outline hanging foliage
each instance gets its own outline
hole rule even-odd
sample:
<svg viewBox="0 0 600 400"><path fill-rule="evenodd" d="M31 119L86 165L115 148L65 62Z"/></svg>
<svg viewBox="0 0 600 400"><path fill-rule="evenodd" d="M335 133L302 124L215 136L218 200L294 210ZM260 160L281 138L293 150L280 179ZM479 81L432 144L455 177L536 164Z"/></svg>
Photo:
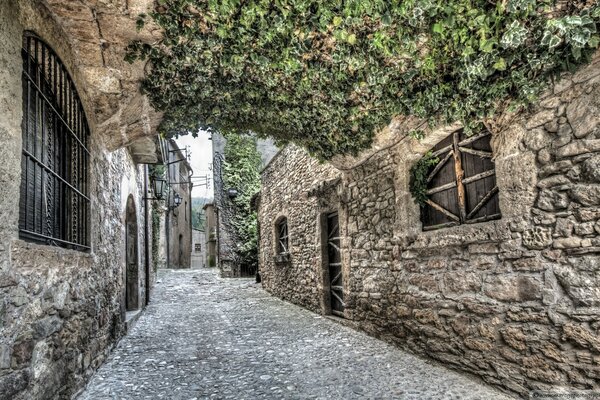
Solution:
<svg viewBox="0 0 600 400"><path fill-rule="evenodd" d="M225 133L223 135L227 141L224 149L223 180L224 188L237 190L238 195L232 199L234 208L229 221L236 233L238 241L236 250L237 260L240 264L257 269L258 263L258 229L256 213L251 209L251 197L260 190L260 180L261 158L256 146L256 137L247 134Z"/></svg>
<svg viewBox="0 0 600 400"><path fill-rule="evenodd" d="M150 69L143 86L156 108L165 112L161 130L170 135L179 135L204 129L251 131L275 137L280 143L295 142L321 158L329 158L336 154L354 154L370 145L375 132L388 125L394 115L414 115L434 124L462 121L468 131L472 124L510 107L519 107L532 103L551 77L587 61L600 41L596 28L600 18L600 8L595 1L510 0L493 2L485 0L158 0L156 10L149 15L165 32L161 43L132 43L127 60L148 59ZM141 16L139 23L140 28L148 16Z"/></svg>
<svg viewBox="0 0 600 400"><path fill-rule="evenodd" d="M418 162L414 164L410 171L410 191L414 199L419 205L423 206L428 199L427 190L427 178L431 169L435 167L440 161L439 157L433 156L432 151L428 151Z"/></svg>

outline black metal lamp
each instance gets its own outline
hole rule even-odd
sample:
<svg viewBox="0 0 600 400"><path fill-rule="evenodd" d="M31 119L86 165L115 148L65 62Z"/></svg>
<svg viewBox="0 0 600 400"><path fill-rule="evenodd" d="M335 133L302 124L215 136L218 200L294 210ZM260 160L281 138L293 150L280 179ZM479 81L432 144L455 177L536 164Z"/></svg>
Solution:
<svg viewBox="0 0 600 400"><path fill-rule="evenodd" d="M227 188L227 193L228 197L232 199L238 196L239 194L238 190L234 188L229 188L228 190Z"/></svg>
<svg viewBox="0 0 600 400"><path fill-rule="evenodd" d="M157 200L161 200L163 196L166 183L166 179L158 177L154 177L152 183L153 190L155 199Z"/></svg>
<svg viewBox="0 0 600 400"><path fill-rule="evenodd" d="M172 210L173 210L179 206L182 202L182 198L179 194L175 192L173 196L173 202L170 206L169 208Z"/></svg>

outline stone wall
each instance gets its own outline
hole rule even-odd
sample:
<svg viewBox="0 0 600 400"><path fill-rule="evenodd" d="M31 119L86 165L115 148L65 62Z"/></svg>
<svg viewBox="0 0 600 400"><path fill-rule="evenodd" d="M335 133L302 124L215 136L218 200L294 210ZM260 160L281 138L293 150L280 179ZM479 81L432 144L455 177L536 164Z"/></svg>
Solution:
<svg viewBox="0 0 600 400"><path fill-rule="evenodd" d="M322 211L336 206L340 213L346 310L344 316L364 331L457 369L470 372L507 391L526 396L529 390L563 388L600 389L600 162L600 57L575 75L565 75L528 114L504 116L507 128L494 134L492 142L503 219L423 233L418 209L409 192L409 168L427 151L456 127L430 132L422 142L400 135L394 145L376 152L349 166L339 165L339 183L331 180L337 173L309 158L305 152L289 146L264 172L259 217L261 228L261 272L265 289L276 295L316 311L327 313L327 284L321 259L320 222ZM287 265L274 265L273 225L281 214L288 215L291 240L291 262ZM329 181L334 187L326 191Z"/></svg>
<svg viewBox="0 0 600 400"><path fill-rule="evenodd" d="M228 196L227 191L230 187L225 187L223 180L223 171L225 160L225 148L227 144L227 140L221 135L217 133L212 133L213 149L213 166L214 200L217 234L217 258L216 262L220 270L221 277L240 277L242 274L242 268L238 261L237 246L240 241L236 230L231 222L236 212L232 199ZM262 165L265 166L270 162L277 153L278 149L272 139L257 139L256 147L261 156Z"/></svg>
<svg viewBox="0 0 600 400"><path fill-rule="evenodd" d="M191 209L192 205L190 176L192 170L184 155L174 140L169 140L169 151L171 152L168 159L171 164L167 167L169 179L171 184L169 204L173 204L173 195L178 194L181 198L181 204L177 207L167 211L165 221L168 238L164 241L165 251L169 253L167 261L164 265L168 268L191 268L192 240L192 224Z"/></svg>
<svg viewBox="0 0 600 400"><path fill-rule="evenodd" d="M103 145L105 132L92 131L89 148L91 154L89 178L91 205L91 252L81 252L29 243L18 239L19 187L21 180L21 124L22 114L21 57L20 50L24 30L33 30L54 48L73 74L77 75L76 57L71 51L62 30L48 14L17 2L0 0L0 157L3 161L0 165L0 291L0 399L38 399L69 398L81 388L124 332L125 227L124 222L127 197L132 194L136 207L139 231L140 305L146 294L144 267L143 167L135 165L128 151L124 149L109 153ZM86 110L95 106L85 103Z"/></svg>
<svg viewBox="0 0 600 400"><path fill-rule="evenodd" d="M294 146L288 146L276 156L262 173L262 186L259 203L259 269L263 285L268 291L284 299L316 311L321 310L323 304L321 293L323 286L322 275L320 265L319 218L321 207L327 208L327 204L320 203L317 197L308 194L317 179L325 181L336 178L339 174L336 169L326 164L322 164L312 158L303 150ZM275 223L283 217L287 218L289 251L291 258L289 262L279 262L275 260L276 248Z"/></svg>

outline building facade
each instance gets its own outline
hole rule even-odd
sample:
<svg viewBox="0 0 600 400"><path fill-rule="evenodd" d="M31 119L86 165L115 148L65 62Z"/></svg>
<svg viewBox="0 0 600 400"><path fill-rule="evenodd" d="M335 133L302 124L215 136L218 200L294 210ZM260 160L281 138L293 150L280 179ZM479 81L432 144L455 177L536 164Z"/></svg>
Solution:
<svg viewBox="0 0 600 400"><path fill-rule="evenodd" d="M135 15L147 11L152 2L137 1L126 13L127 1L111 3L21 0L0 0L0 150L0 181L2 188L0 195L0 399L71 398L85 383L126 330L128 313L144 308L155 276L150 267L148 208L149 191L146 164L158 162L154 138L159 118L139 90L139 79L143 74L143 65L129 65L124 62L124 44L135 38L153 38L151 30L135 31Z"/></svg>
<svg viewBox="0 0 600 400"><path fill-rule="evenodd" d="M167 268L191 268L192 242L192 184L191 177L193 172L185 154L178 146L174 140L170 139L166 143L166 148L163 152L165 156L165 163L168 189L164 214L164 239L160 241L164 247L163 253L165 258L161 265Z"/></svg>
<svg viewBox="0 0 600 400"><path fill-rule="evenodd" d="M195 269L202 268L206 268L206 261L207 257L206 252L206 237L205 232L197 229L192 229L192 248L191 263L191 267Z"/></svg>
<svg viewBox="0 0 600 400"><path fill-rule="evenodd" d="M206 256L205 265L210 268L216 267L217 263L217 219L215 211L214 203L208 203L203 206L205 218L205 241Z"/></svg>
<svg viewBox="0 0 600 400"><path fill-rule="evenodd" d="M217 252L216 263L220 270L221 277L239 277L248 275L253 276L256 271L246 271L236 260L236 250L237 246L240 241L232 223L232 219L235 211L231 197L228 192L229 189L237 189L225 187L222 176L225 159L225 148L227 144L227 140L221 135L217 133L213 133L212 137L213 145L213 171L214 193L214 212L216 219L216 242ZM256 139L256 148L261 157L262 164L265 165L274 157L278 150L273 141L269 139Z"/></svg>
<svg viewBox="0 0 600 400"><path fill-rule="evenodd" d="M378 136L373 149L356 158L340 158L324 164L313 159L303 150L290 145L281 151L264 170L258 207L260 231L260 272L264 288L276 296L316 312L340 318L370 334L475 375L504 390L526 397L531 389L600 389L600 58L596 57L594 62L573 75L567 75L542 97L531 113L506 116L500 132L481 131L466 138L458 125L429 132L421 142L407 135L420 121L398 120ZM410 169L430 151L441 161L426 172L428 202L421 208L410 193Z"/></svg>

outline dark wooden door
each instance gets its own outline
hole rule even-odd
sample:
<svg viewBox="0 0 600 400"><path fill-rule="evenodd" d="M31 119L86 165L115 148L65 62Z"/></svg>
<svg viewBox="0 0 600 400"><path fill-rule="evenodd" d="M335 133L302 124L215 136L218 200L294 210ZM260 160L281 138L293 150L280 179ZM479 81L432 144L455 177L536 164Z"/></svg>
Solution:
<svg viewBox="0 0 600 400"><path fill-rule="evenodd" d="M330 297L332 314L344 317L343 311L345 307L343 289L343 276L341 258L339 220L337 213L332 213L327 216L327 258L330 283Z"/></svg>

